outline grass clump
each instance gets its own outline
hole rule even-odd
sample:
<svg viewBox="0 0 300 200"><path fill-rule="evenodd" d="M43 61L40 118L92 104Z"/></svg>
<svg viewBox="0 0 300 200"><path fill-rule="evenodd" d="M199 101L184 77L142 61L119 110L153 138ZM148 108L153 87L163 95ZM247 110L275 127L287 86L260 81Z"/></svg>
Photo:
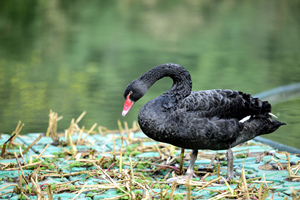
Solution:
<svg viewBox="0 0 300 200"><path fill-rule="evenodd" d="M247 157L243 152L242 154L236 155L236 158L246 158Z"/></svg>
<svg viewBox="0 0 300 200"><path fill-rule="evenodd" d="M57 152L52 152L54 153L51 153L59 158L64 158L68 155L64 152L59 152L61 151Z"/></svg>
<svg viewBox="0 0 300 200"><path fill-rule="evenodd" d="M87 163L76 161L72 162L71 162L69 166L69 169L71 169L75 167L91 167L94 165L91 163Z"/></svg>

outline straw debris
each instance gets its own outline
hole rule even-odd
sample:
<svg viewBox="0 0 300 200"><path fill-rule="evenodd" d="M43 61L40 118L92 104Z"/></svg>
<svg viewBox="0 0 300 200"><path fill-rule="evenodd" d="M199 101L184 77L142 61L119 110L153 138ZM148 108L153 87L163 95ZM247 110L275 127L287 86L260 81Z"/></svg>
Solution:
<svg viewBox="0 0 300 200"><path fill-rule="evenodd" d="M3 172L12 171L17 171L19 175L15 177L5 176L2 180L11 183L0 188L0 198L19 194L19 199L29 199L33 196L37 199L56 199L59 194L66 193L73 195L71 199L79 199L83 196L92 198L103 195L108 199L220 199L264 199L275 194L274 181L270 181L265 175L256 177L249 177L248 170L243 166L235 178L229 182L224 178L224 166L225 159L224 154L216 152L212 154L202 151L197 155L202 159L206 159L209 164L202 168L194 170L198 177L188 181L183 180L171 182L166 181L169 177L181 175L188 168L183 165L189 162L189 151L184 156L184 151L167 144L152 142L148 137L136 137L136 132L140 129L135 121L130 128L127 122L117 121L119 130L110 130L102 126L95 124L87 130L84 125L80 128L78 124L87 113L83 112L76 120L72 119L69 126L64 133L57 133L58 121L63 118L51 110L49 116L49 125L45 135L40 135L26 147L20 148L14 141L23 127L20 121L11 137L2 145L1 158L14 158L16 162L0 162L0 167ZM263 164L276 164L279 169L288 171L287 181L300 181L299 171L300 167L299 162L295 163L290 161L290 155L285 152L287 164L283 164L277 157L273 157ZM32 155L27 154L33 146L39 145L43 137L50 137L53 143L44 144L42 150ZM299 200L300 194L299 189L293 188L291 194L281 193L283 198L288 197ZM244 152L234 151L236 157L244 159L252 155L249 149ZM91 136L102 138L101 143L96 145L90 140ZM18 152L12 153L9 145L18 146ZM61 150L57 152L48 151L52 147L60 148ZM110 191L115 191L114 196L105 195ZM262 153L258 159L262 163ZM148 154L153 156L139 156Z"/></svg>

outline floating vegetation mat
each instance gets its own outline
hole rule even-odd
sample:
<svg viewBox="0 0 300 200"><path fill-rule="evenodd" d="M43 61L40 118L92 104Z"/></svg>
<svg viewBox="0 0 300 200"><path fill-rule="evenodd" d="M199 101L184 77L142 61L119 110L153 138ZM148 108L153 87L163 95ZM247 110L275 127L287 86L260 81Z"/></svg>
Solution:
<svg viewBox="0 0 300 200"><path fill-rule="evenodd" d="M166 182L168 178L180 175L181 169L184 173L189 163L191 151L185 150L183 168L180 167L180 159L181 149L170 145L153 141L140 132L138 126L135 122L130 129L126 123L118 122L119 130L111 131L95 124L90 128L79 127L78 123L86 113L71 121L70 126L64 133L57 133L57 123L61 118L55 113L51 111L49 117L49 126L46 134L31 133L24 135L19 134L22 128L21 121L12 135L1 135L0 142L1 157L0 164L0 199L85 199L89 200L104 199L209 199L300 199L300 168L299 157L285 152L279 152L264 144L251 141L233 148L235 177L229 182L225 179L227 166L225 151L215 151L203 150L199 152L195 165L195 173L198 176L189 181Z"/></svg>

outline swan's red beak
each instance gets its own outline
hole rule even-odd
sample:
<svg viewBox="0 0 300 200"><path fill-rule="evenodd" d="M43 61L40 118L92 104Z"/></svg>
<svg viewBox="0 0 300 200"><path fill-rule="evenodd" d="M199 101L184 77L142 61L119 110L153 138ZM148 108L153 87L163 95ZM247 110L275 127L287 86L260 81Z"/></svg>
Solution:
<svg viewBox="0 0 300 200"><path fill-rule="evenodd" d="M128 112L134 103L134 102L130 100L129 95L128 95L125 101L123 111L122 110L122 115L125 116Z"/></svg>

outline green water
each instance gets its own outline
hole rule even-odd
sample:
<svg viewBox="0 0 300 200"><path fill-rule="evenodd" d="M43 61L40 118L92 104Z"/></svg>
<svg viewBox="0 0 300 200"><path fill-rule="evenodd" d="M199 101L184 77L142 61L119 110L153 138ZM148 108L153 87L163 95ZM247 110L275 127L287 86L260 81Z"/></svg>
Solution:
<svg viewBox="0 0 300 200"><path fill-rule="evenodd" d="M255 94L276 87L300 81L300 2L295 0L289 1L249 1L192 1L168 1L148 0L139 2L130 0L90 1L43 1L33 0L23 1L12 0L0 2L0 133L11 133L20 119L25 125L21 134L32 132L46 132L48 124L48 113L51 108L64 118L58 123L58 129L62 131L68 127L72 118L76 118L84 111L88 112L79 125L89 128L95 123L113 129L117 128L117 119L131 122L137 119L138 111L144 103L168 90L171 84L169 79L161 80L151 88L144 98L137 102L124 119L121 115L124 101L123 92L128 83L156 65L169 62L179 63L190 71L193 81L193 90L220 88L229 88ZM300 99L274 106L274 113L279 113L281 120L289 124L267 137L294 146L300 142L299 133Z"/></svg>

